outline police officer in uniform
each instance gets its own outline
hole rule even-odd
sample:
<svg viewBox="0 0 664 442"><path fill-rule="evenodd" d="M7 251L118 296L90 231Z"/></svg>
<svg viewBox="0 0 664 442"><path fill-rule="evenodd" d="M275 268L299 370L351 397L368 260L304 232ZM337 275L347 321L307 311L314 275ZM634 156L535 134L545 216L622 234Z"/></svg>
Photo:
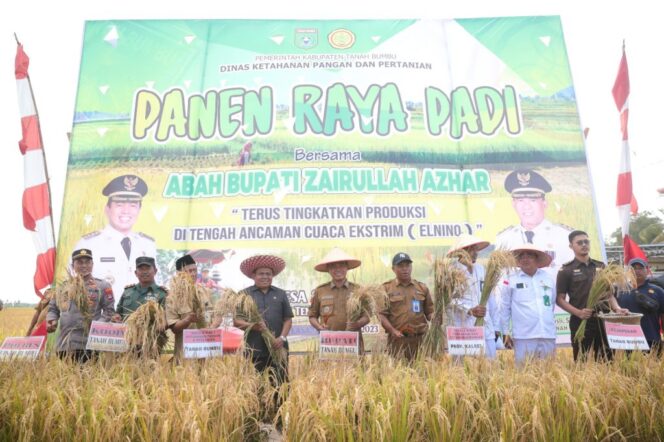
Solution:
<svg viewBox="0 0 664 442"><path fill-rule="evenodd" d="M126 321L127 317L148 301L152 300L156 302L164 309L168 290L166 288L155 283L155 277L157 270L154 258L144 256L136 259L136 269L135 274L140 283L127 285L117 305L116 311L115 322Z"/></svg>
<svg viewBox="0 0 664 442"><path fill-rule="evenodd" d="M369 316L365 313L356 322L350 322L346 309L347 301L353 290L358 290L360 286L347 280L347 271L361 266L361 261L349 255L339 248L333 248L323 260L314 267L316 271L329 273L333 280L320 285L314 289L308 314L310 323L317 331L325 330L334 331L359 331L359 353L363 355L364 345L361 332L362 327L370 322Z"/></svg>
<svg viewBox="0 0 664 442"><path fill-rule="evenodd" d="M123 175L115 178L108 183L101 193L108 198L104 211L109 223L103 230L93 232L83 236L76 245L76 249L86 248L93 251L95 257L94 268L94 276L108 281L112 286L115 293L123 293L125 286L137 281L134 272L136 258L145 256L156 258L156 244L153 238L141 232L133 232L132 229L140 213L143 197L148 193L148 187L144 180L134 175Z"/></svg>
<svg viewBox="0 0 664 442"><path fill-rule="evenodd" d="M78 249L73 252L72 257L74 272L83 278L87 291L90 316L86 318L75 303L65 295L69 282L65 282L59 289L57 294L50 301L46 319L48 333L55 332L60 321L60 331L56 343L56 350L60 358L71 358L79 362L85 362L92 357L92 352L86 349L87 340L91 321L100 321L109 322L115 313L113 292L111 286L106 281L92 277L93 261L92 252L88 249Z"/></svg>
<svg viewBox="0 0 664 442"><path fill-rule="evenodd" d="M385 282L383 286L390 300L378 314L381 324L388 334L388 350L392 355L405 357L409 361L413 360L416 356L433 313L433 302L429 290L425 284L411 278L412 270L412 260L407 253L397 253L392 259L392 269L396 277L395 279Z"/></svg>
<svg viewBox="0 0 664 442"><path fill-rule="evenodd" d="M520 224L511 226L498 233L495 243L499 247L511 250L524 244L531 244L543 250L553 258L551 269L557 271L563 263L573 259L573 254L568 245L568 236L573 229L564 225L553 223L545 218L545 212L548 205L544 195L553 189L548 181L540 174L530 169L514 170L507 176L504 184L505 190L512 195L512 205L520 220Z"/></svg>

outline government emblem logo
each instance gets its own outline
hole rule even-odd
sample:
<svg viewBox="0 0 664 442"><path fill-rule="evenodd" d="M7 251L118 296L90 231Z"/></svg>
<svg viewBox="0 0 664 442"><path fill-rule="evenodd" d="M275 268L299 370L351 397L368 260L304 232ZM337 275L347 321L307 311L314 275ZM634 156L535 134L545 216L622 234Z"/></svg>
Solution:
<svg viewBox="0 0 664 442"><path fill-rule="evenodd" d="M138 183L138 177L126 176L123 181L124 186L126 191L131 191L135 189Z"/></svg>
<svg viewBox="0 0 664 442"><path fill-rule="evenodd" d="M301 49L309 49L313 48L318 45L318 30L314 28L301 28L295 30L295 46Z"/></svg>
<svg viewBox="0 0 664 442"><path fill-rule="evenodd" d="M329 43L333 48L340 49L347 49L353 46L355 41L355 37L354 33L349 30L345 29L338 29L333 31L328 35L328 39Z"/></svg>
<svg viewBox="0 0 664 442"><path fill-rule="evenodd" d="M525 186L529 185L531 177L530 178L530 173L526 172L527 173L517 173L517 180L521 186Z"/></svg>

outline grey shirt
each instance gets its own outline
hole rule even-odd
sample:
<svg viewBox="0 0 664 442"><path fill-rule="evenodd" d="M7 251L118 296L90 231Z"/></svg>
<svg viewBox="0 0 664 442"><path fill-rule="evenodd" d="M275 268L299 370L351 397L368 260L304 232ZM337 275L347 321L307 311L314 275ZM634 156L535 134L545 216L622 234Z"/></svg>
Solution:
<svg viewBox="0 0 664 442"><path fill-rule="evenodd" d="M64 351L83 350L86 346L89 330L89 326L86 328L84 324L84 317L74 302L70 302L67 311L61 311L57 303L57 296L53 296L48 307L47 321L54 320L60 320L60 330L57 338L56 345L57 351ZM86 282L88 294L88 299L91 305L90 310L92 313L91 320L108 322L115 313L113 292L110 284L102 279L92 278Z"/></svg>
<svg viewBox="0 0 664 442"><path fill-rule="evenodd" d="M264 321L271 332L277 337L281 334L285 320L294 317L288 297L285 291L272 285L265 294L255 285L242 290L253 298ZM246 341L248 349L253 350L255 358L266 357L269 355L269 350L260 332L250 330L247 332Z"/></svg>

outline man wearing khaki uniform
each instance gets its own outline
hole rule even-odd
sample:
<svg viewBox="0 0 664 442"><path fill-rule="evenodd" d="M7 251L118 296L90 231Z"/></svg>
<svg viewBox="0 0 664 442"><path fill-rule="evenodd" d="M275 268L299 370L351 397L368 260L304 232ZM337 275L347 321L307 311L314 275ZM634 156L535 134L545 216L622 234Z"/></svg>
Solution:
<svg viewBox="0 0 664 442"><path fill-rule="evenodd" d="M186 329L197 329L206 328L206 323L204 315L196 314L190 305L186 306L180 304L176 298L179 294L172 292L166 298L166 310L167 326L171 329L175 336L175 340L174 357L176 362L181 362L184 357L184 348L183 331ZM176 261L176 271L186 273L189 275L192 285L194 285L197 266L195 261L190 255L186 254ZM203 311L207 310L208 305L202 305Z"/></svg>
<svg viewBox="0 0 664 442"><path fill-rule="evenodd" d="M315 288L312 297L308 315L310 323L316 330L343 331L359 331L359 353L364 354L364 345L361 332L362 327L369 323L370 319L365 312L357 321L351 322L346 310L346 305L349 297L354 290L358 290L360 286L347 280L347 271L361 266L361 261L352 257L339 248L334 248L320 263L315 266L315 270L321 272L328 272L333 279Z"/></svg>
<svg viewBox="0 0 664 442"><path fill-rule="evenodd" d="M405 253L398 253L392 259L392 269L395 274L396 278L383 284L384 289L390 301L382 308L378 314L382 325L388 334L388 351L395 356L404 357L411 362L416 356L427 328L427 321L430 321L433 313L433 302L429 290L426 285L411 278L412 270L412 259Z"/></svg>

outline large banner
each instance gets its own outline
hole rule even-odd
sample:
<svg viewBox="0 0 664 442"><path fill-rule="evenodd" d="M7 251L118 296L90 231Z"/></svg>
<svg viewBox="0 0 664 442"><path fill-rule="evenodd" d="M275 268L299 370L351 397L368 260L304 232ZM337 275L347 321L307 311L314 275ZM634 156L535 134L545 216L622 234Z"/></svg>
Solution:
<svg viewBox="0 0 664 442"><path fill-rule="evenodd" d="M267 20L97 21L86 24L57 260L58 279L63 279L72 249L86 246L94 252L94 275L111 281L117 301L125 285L134 282L134 260L143 254L157 257L159 283L168 283L176 257L195 250L202 282L215 291L227 286L238 290L253 283L239 272L240 261L256 253L269 253L283 257L288 265L273 283L288 291L296 315L291 348L303 349L314 335L306 316L312 289L331 278L312 268L335 245L362 260L362 266L349 273L350 279L363 285L392 279L391 257L401 251L413 257L414 278L431 285L431 265L460 235L468 232L506 248L531 241L553 255L552 272L572 257L566 237L573 227L590 232L593 255L599 255L597 224L577 106L559 17L555 16L453 20L307 21ZM109 200L113 195L133 196L123 203ZM374 323L365 332L380 332Z"/></svg>

